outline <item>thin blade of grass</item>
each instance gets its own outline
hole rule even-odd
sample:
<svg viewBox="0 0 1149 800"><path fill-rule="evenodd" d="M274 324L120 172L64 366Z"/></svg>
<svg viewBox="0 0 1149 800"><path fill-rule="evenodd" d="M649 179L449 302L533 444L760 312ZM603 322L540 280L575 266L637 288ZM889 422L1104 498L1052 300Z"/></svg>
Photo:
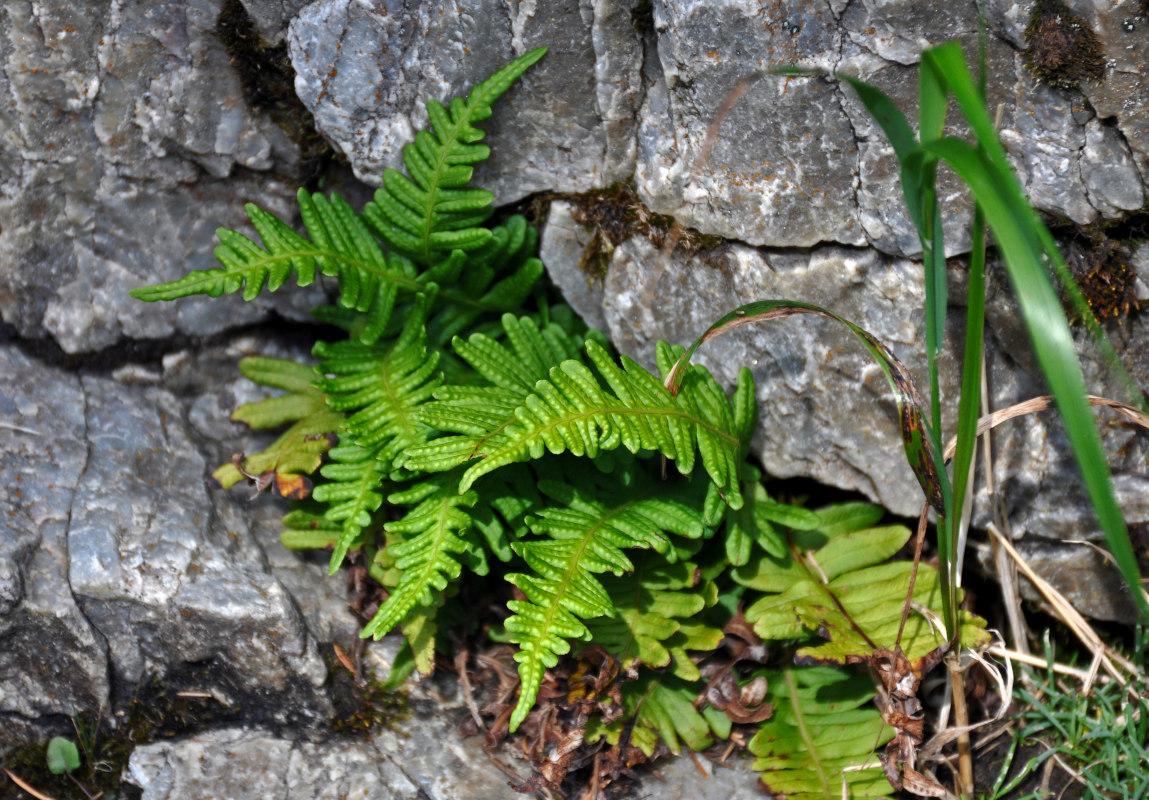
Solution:
<svg viewBox="0 0 1149 800"><path fill-rule="evenodd" d="M986 217L998 243L1039 362L1059 408L1087 490L1095 508L1108 545L1142 615L1149 620L1149 605L1138 590L1141 576L1114 489L1095 422L1088 407L1086 387L1064 311L1045 267L1045 260L1034 235L1028 205L1011 173L1004 174L993 166L993 155L986 150L977 150L964 141L948 137L922 145L946 161L972 190L976 201L984 208Z"/></svg>
<svg viewBox="0 0 1149 800"><path fill-rule="evenodd" d="M880 340L850 321L819 306L798 301L771 299L746 304L724 315L706 330L687 350L666 376L665 383L672 394L676 394L686 365L702 344L742 325L801 314L814 314L835 320L850 329L880 366L894 394L899 416L900 430L907 459L930 505L944 518L947 502L952 502L950 481L942 466L940 446L935 449L934 440L924 413L924 404L908 370Z"/></svg>
<svg viewBox="0 0 1149 800"><path fill-rule="evenodd" d="M981 402L981 369L984 347L985 301L986 284L985 271L986 219L981 207L975 206L967 292L967 312L965 346L962 356L962 370L956 435L957 445L954 464L954 513L947 518L947 531L945 535L955 556L947 566L953 569L952 580L956 584L961 571L961 543L959 539L965 502L977 440L977 431Z"/></svg>
<svg viewBox="0 0 1149 800"><path fill-rule="evenodd" d="M1141 391L1120 360L1072 276L1050 232L1024 197L1020 184L1013 172L990 115L967 67L959 43L952 42L923 51L922 56L923 69L926 64L943 76L959 107L962 111L979 146L983 149L998 175L1010 186L1010 193L1022 200L1019 209L1028 233L1035 237L1039 249L1047 257L1061 287L1066 294L1076 316L1082 320L1093 342L1099 349L1111 373L1122 385L1126 393L1125 400L1145 410L1149 408Z"/></svg>

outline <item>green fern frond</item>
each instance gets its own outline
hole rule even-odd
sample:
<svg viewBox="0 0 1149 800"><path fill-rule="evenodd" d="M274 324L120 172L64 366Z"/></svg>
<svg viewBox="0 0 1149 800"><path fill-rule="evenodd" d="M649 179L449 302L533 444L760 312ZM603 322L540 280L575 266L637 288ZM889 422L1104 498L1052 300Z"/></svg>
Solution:
<svg viewBox="0 0 1149 800"><path fill-rule="evenodd" d="M475 300L469 304L454 302L442 305L428 322L428 341L435 347L443 347L457 335L476 330L475 323L487 312L518 312L532 294L545 271L541 261L536 256L538 234L521 215L513 215L502 224L491 229L492 240L483 248L465 253L465 268L449 270L447 262L442 262L427 272L427 279L449 288L451 297L465 297Z"/></svg>
<svg viewBox="0 0 1149 800"><path fill-rule="evenodd" d="M214 251L221 268L194 271L173 282L132 290L132 297L146 301L169 300L200 294L216 297L242 291L244 300L251 301L266 287L272 293L284 285L292 273L296 274L299 285L306 286L314 282L317 272L338 277L341 305L369 314L377 320L387 315L399 288L415 291L424 287L416 280L414 265L401 255L386 256L357 214L337 194L329 198L300 189L297 195L302 219L311 239L303 237L277 218L253 204L248 204L245 209L263 244L259 245L237 232L226 229L216 231L221 243Z"/></svg>
<svg viewBox="0 0 1149 800"><path fill-rule="evenodd" d="M367 448L346 444L334 448L327 453L333 461L321 467L320 474L329 481L317 486L313 494L315 499L329 505L325 514L326 520L341 524L341 534L333 549L328 572L333 575L339 569L348 551L362 545L361 536L372 523L373 515L382 504L382 487L388 476L390 461L379 458L383 445Z"/></svg>
<svg viewBox="0 0 1149 800"><path fill-rule="evenodd" d="M810 667L762 673L767 680L766 701L774 705L774 715L762 724L748 747L756 757L752 768L761 772L760 781L768 794L799 800L828 800L847 796L860 799L886 797L893 792L873 751L893 737L894 731L884 723L879 713L869 702L875 696L870 678L829 667ZM867 769L856 769L868 761Z"/></svg>
<svg viewBox="0 0 1149 800"><path fill-rule="evenodd" d="M589 745L605 738L611 745L618 745L626 728L631 728L630 744L638 748L649 758L653 756L660 740L676 755L680 753L682 744L695 751L701 751L711 746L716 739L728 739L731 728L730 720L721 712L707 706L700 710L693 705L700 687L674 676L657 674L644 670L638 680L624 685L621 689L626 715L609 725L603 725L600 718L592 717L587 721L585 739Z"/></svg>
<svg viewBox="0 0 1149 800"><path fill-rule="evenodd" d="M470 251L489 243L492 234L488 229L478 227L489 215L493 195L486 190L466 188L472 176L473 165L489 158L489 147L479 143L486 134L471 124L491 117L493 105L525 71L545 54L547 48L538 48L521 56L475 87L466 100L455 98L448 108L433 100L427 103L427 110L434 133L419 131L413 142L404 147L403 156L410 178L392 169L385 170L382 186L364 210L364 218L380 238L392 248L408 254L422 265L433 265L452 250Z"/></svg>
<svg viewBox="0 0 1149 800"><path fill-rule="evenodd" d="M319 379L316 387L327 395L327 402L334 410L350 413L345 424L346 433L356 445L366 448L379 448L378 458L390 462L405 448L426 439L433 432L415 418L415 410L430 398L442 380L437 370L439 354L427 352L424 323L431 298L421 294L411 308L402 332L387 346L364 344L348 339L334 344L318 343L313 352L322 359L318 370L329 377Z"/></svg>
<svg viewBox="0 0 1149 800"><path fill-rule="evenodd" d="M436 591L441 592L449 582L458 578L462 567L458 557L467 551L469 544L462 534L473 524L468 509L479 500L475 492L457 493L457 475L443 472L387 497L388 504L396 506L415 505L403 518L384 525L387 532L404 536L403 541L388 548L388 552L401 574L399 582L374 617L359 634L363 637L381 638L406 618L414 607L432 605Z"/></svg>
<svg viewBox="0 0 1149 800"><path fill-rule="evenodd" d="M511 573L506 579L522 591L526 599L507 602L513 614L504 624L511 641L519 645L520 697L510 721L511 731L517 728L534 704L544 671L556 665L558 656L570 652L569 639L589 640L591 634L581 620L615 613L609 596L594 574L608 572L621 575L635 568L622 549L650 548L663 554L671 549L664 530L698 538L704 529L700 521L680 506L664 498L630 494L609 504L596 498L596 493L561 482L543 482L539 488L559 505L541 510L527 520L533 533L550 535L549 539L516 542L511 545L533 574Z"/></svg>
<svg viewBox="0 0 1149 800"><path fill-rule="evenodd" d="M430 604L418 605L406 614L401 625L401 631L411 651L416 671L422 676L429 676L434 670L435 639L438 632L437 615L444 602L444 595L440 591L434 595Z"/></svg>
<svg viewBox="0 0 1149 800"><path fill-rule="evenodd" d="M320 506L316 503L314 508L296 508L283 517L282 521L285 529L280 536L281 543L289 549L298 550L308 549L323 550L336 545L344 528L339 522L326 519Z"/></svg>
<svg viewBox="0 0 1149 800"><path fill-rule="evenodd" d="M760 473L754 467L747 467L747 479L743 483L742 491L745 502L741 509L731 511L728 517L725 542L727 558L731 565L741 566L749 562L753 544L756 544L770 555L780 559L786 554L787 544L780 532L773 527L775 523L797 530L815 530L821 519L812 511L772 500L760 482Z"/></svg>
<svg viewBox="0 0 1149 800"><path fill-rule="evenodd" d="M245 208L262 244L228 228L216 231L221 244L214 251L221 268L194 271L175 281L131 291L132 297L147 301L170 300L202 293L213 297L240 292L250 302L265 288L274 293L295 273L299 286L308 286L321 274L338 278L341 306L365 314L358 336L366 345L377 341L385 327L399 291L424 291L441 273L461 276L466 253L478 251L481 265L508 252L509 232L499 244L491 230L479 226L490 214L491 193L467 187L475 164L489 157L489 148L478 143L485 134L471 124L490 117L492 105L546 50L541 47L517 59L476 87L466 101L456 98L448 110L433 100L427 107L435 135L422 130L404 150L404 160L414 180L388 169L382 186L361 217L337 194L329 198L300 189L297 195L306 238L275 217L251 203ZM488 275L481 291L452 295L459 308L451 333L458 331L485 310L505 311L519 306L542 273L541 262L530 260L484 267ZM419 276L411 257L423 268L453 261L446 269ZM391 250L386 254L371 231L379 235Z"/></svg>
<svg viewBox="0 0 1149 800"><path fill-rule="evenodd" d="M888 560L908 542L910 530L899 525L836 533L824 546L801 553L798 561L787 552L783 558L759 558L753 579L743 581L751 585L774 587L778 593L765 595L747 608L746 617L763 639L796 639L815 631L830 641L801 648L797 657L805 661L845 664L850 657L870 655L876 647L893 648L898 634L903 604L908 593L912 562ZM911 662L936 648L946 640L921 613L913 613L908 619L899 644ZM924 563L918 569L913 596L916 605L930 609L939 609L941 600L937 571ZM973 646L986 640L985 621L966 613L963 617L962 641Z"/></svg>
<svg viewBox="0 0 1149 800"><path fill-rule="evenodd" d="M698 668L686 655L687 650L715 650L724 636L720 629L691 621L717 601L717 589L713 581L699 581L696 566L690 562L670 564L656 557L638 558L635 573L621 578L604 577L602 583L615 610L613 617L594 619L587 623L594 641L620 660L622 667L628 669L639 663L654 668L673 666L673 673L687 680L698 680Z"/></svg>
<svg viewBox="0 0 1149 800"><path fill-rule="evenodd" d="M737 409L746 407L745 397L754 393L749 369L740 372L733 404L705 369L691 364L677 397L671 395L659 379L625 356L621 368L595 340L588 340L584 348L602 381L582 362L570 359L549 370L547 381L539 381L512 414L496 422L493 415L458 431L460 435L445 437L408 450L404 464L409 470L451 467L478 458L465 472L459 490L466 490L480 477L509 464L540 458L545 453L568 453L592 458L623 445L630 452L653 450L674 461L682 475L693 471L696 447L706 470L732 509L743 505L738 480L742 457L744 423ZM429 423L450 431L449 406L429 405L426 412Z"/></svg>
<svg viewBox="0 0 1149 800"><path fill-rule="evenodd" d="M480 333L473 334L466 340L456 338L453 343L456 352L489 386L444 386L435 392L436 401L421 407L416 414L420 421L442 432L480 436L512 417L516 409L533 390L537 382L546 378L553 364L581 355L585 341L584 337L570 333L557 324L549 324L540 329L532 318L504 314L501 321L505 339L499 341ZM404 456L404 466L409 469L433 472L451 468L468 460L466 449L472 447L470 440L462 437L445 437L422 446L410 447Z"/></svg>
<svg viewBox="0 0 1149 800"><path fill-rule="evenodd" d="M241 360L239 369L248 379L265 386L286 390L288 394L268 398L241 406L231 416L232 421L242 422L254 429L266 429L294 423L264 451L247 456L241 464L229 463L218 468L212 476L226 489L251 475L263 477L275 476L280 486L291 484L294 476L313 474L320 466L324 455L331 447L343 423L343 415L327 406L322 392L312 385L317 375L313 367L282 359L254 357Z"/></svg>

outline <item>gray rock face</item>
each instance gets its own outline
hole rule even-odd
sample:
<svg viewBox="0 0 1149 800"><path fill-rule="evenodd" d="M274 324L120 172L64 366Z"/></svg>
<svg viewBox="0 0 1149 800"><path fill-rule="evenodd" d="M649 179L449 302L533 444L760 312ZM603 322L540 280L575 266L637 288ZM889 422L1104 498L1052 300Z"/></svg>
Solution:
<svg viewBox="0 0 1149 800"><path fill-rule="evenodd" d="M107 709L117 686L190 663L211 664L219 703L257 695L274 709L261 723L139 749L129 772L146 797L189 798L208 785L227 796L317 797L363 791L382 797L512 796L474 745L455 739L449 711L370 744L289 739L276 725L325 719L329 711L316 641L351 641L356 628L339 581L326 578L323 563L279 548L276 503L205 490L204 472L260 439L226 420L233 407L257 395L233 368L239 355L277 352L262 336L228 332L275 315L298 319L323 297L321 287L241 303L237 298L148 305L129 300L128 290L215 265L210 255L215 227L245 228L245 200L290 219L302 168L300 147L249 97L219 21L241 3L262 45L288 44L300 97L361 179L374 184L425 120L424 100L451 98L529 48L547 44L551 50L497 106L486 126L494 155L475 175L505 205L539 193L579 193L629 179L645 207L723 242L691 257L677 252L662 266L655 246L638 234L614 243L604 276L579 268L593 233L571 216L577 196L552 203L544 234L544 261L575 307L627 352L648 365L654 338L687 342L735 305L770 295L819 303L867 327L922 376L920 246L903 209L897 163L875 124L851 92L826 79L757 76L763 69L789 63L850 73L881 86L913 118L920 49L956 37L973 53L977 27L975 4L825 0L804 5L622 0L370 4L341 0L186 0L58 5L0 0L0 311L5 337L49 337L70 355L110 348L114 371L87 360L73 370L37 359L24 344L0 340L0 753L42 730L46 721ZM1001 136L1034 204L1056 219L1086 226L1144 213L1149 181L1149 25L1136 0L1067 3L1097 35L1105 57L1104 74L1073 89L1044 87L1023 64L1031 3L987 2L989 107L1002 106ZM699 358L728 382L742 363L755 368L763 421L754 448L772 474L807 476L865 493L901 514L916 514L921 494L903 459L884 378L848 332L825 319L795 318L741 330L704 348ZM1054 416L1012 422L994 434L995 478L1020 550L1079 607L1106 620L1128 618L1129 607L1087 544L1101 541ZM999 407L1042 393L1007 289L997 284L990 295L988 356L993 403ZM1128 522L1149 526L1149 447L1145 433L1107 423L1101 427ZM1149 386L1149 322L1134 314L1110 333L1141 388ZM949 254L967 248L970 203L953 179L942 175L941 194ZM134 340L221 335L141 365L115 348ZM739 794L744 783L687 791L677 778L648 790L657 797ZM1088 378L1098 394L1115 394L1090 348L1081 345ZM742 79L755 77L712 138L710 124ZM943 396L954 396L953 353L944 364ZM1130 262L1149 276L1149 246ZM982 494L974 524L991 518ZM236 764L278 765L270 770L235 770Z"/></svg>
<svg viewBox="0 0 1149 800"><path fill-rule="evenodd" d="M627 178L634 169L634 117L640 93L641 42L629 19L634 2L533 3L513 6L491 0L417 3L409 8L384 10L350 0L321 0L306 7L293 22L288 35L298 94L316 118L319 129L345 153L359 179L378 186L385 167L402 168L401 149L427 121L424 105L429 98L448 102L507 63L513 55L546 44L551 53L499 102L491 122L483 124L495 146L492 159L477 169L476 181L496 194L496 204L512 202L536 191L583 191Z"/></svg>
<svg viewBox="0 0 1149 800"><path fill-rule="evenodd" d="M0 4L0 237L0 317L26 336L51 336L68 352L94 351L126 338L158 338L176 333L203 334L266 317L272 306L289 316L301 316L319 295L299 293L285 302L188 302L177 313L131 301L126 292L140 285L174 279L193 267L211 267L212 233L217 226L245 227L241 200L249 197L290 218L300 150L281 129L245 101L239 77L214 29L224 2L114 3L55 6L14 1Z"/></svg>
<svg viewBox="0 0 1149 800"><path fill-rule="evenodd" d="M205 452L244 443L240 427L226 422L225 441L213 443L189 421L212 393L182 400L171 392L193 375L201 388L218 360L228 359L233 368L215 373L214 396L250 393L233 366L237 356L267 342L241 339L213 354L171 358L166 372L129 365L110 375L68 373L36 361L9 344L0 349L0 473L6 524L0 552L0 716L25 723L50 714L73 716L109 708L111 677L129 685L181 665L210 663L220 683L215 692L225 705L249 694L280 699L281 711L270 713L269 721L325 720L331 711L321 687L327 675L314 636L345 639L355 632L338 581L327 581L321 564L293 559L275 541L279 510L273 502L253 505L234 494L207 491ZM0 750L16 745L0 732ZM284 584L301 597L300 609Z"/></svg>
<svg viewBox="0 0 1149 800"><path fill-rule="evenodd" d="M334 797L362 797L371 800L492 800L525 796L511 789L511 775L525 780L531 769L504 748L488 755L479 736L460 738L456 724L467 712L454 680L435 680L434 699L417 686L411 695L412 718L401 724L400 732L384 729L375 731L370 740L336 739L314 742L302 741L261 729L229 728L205 732L194 737L145 745L134 750L123 780L142 790L142 800L190 800L206 792L223 799L309 800ZM718 796L741 800L759 797L747 758L719 768L705 760L677 759L662 765L661 776L644 775L636 796L665 800ZM366 662L378 664L382 646L369 645ZM496 766L495 758L504 765L506 772ZM710 776L699 774L704 765Z"/></svg>
<svg viewBox="0 0 1149 800"><path fill-rule="evenodd" d="M13 347L0 348L0 496L0 634L0 717L36 718L48 714L73 715L108 701L107 644L102 634L85 618L68 584L68 531L77 485L88 464L87 421L81 383L75 376L43 374L35 363ZM44 642L53 642L53 653L45 652Z"/></svg>

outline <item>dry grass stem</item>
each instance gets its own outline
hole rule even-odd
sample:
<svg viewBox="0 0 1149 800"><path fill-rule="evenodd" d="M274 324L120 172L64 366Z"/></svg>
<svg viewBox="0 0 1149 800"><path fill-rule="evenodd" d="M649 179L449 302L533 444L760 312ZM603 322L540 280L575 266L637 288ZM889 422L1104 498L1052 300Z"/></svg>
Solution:
<svg viewBox="0 0 1149 800"><path fill-rule="evenodd" d="M1003 534L992 523L986 528L992 537L1014 561L1019 569L1051 606L1054 613L1094 656L1095 666L1101 666L1121 684L1125 685L1128 677L1144 678L1137 666L1105 644L1093 628L1065 597L1034 571ZM1125 674L1113 664L1117 663Z"/></svg>

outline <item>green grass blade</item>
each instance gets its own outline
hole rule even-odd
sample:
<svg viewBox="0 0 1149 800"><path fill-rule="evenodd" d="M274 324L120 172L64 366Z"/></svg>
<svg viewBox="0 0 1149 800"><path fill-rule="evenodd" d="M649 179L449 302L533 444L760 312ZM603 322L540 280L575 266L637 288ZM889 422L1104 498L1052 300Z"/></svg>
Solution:
<svg viewBox="0 0 1149 800"><path fill-rule="evenodd" d="M1140 588L1140 572L1116 496L1094 418L1086 398L1086 387L1065 314L1046 268L1043 249L1033 227L1033 215L1012 173L997 168L991 152L977 150L962 140L947 138L922 145L945 160L969 187L985 213L1007 267L1037 357L1065 423L1065 427L1110 550L1144 617L1149 618L1149 607Z"/></svg>
<svg viewBox="0 0 1149 800"><path fill-rule="evenodd" d="M970 467L976 450L977 430L981 399L981 366L984 350L985 302L986 289L985 270L986 240L986 219L980 205L975 208L967 293L967 312L965 344L962 359L961 388L959 403L953 478L953 513L946 519L946 530L941 536L947 539L950 552L955 556L948 562L941 562L951 569L952 582L956 585L961 565L959 534L962 513L970 475Z"/></svg>
<svg viewBox="0 0 1149 800"><path fill-rule="evenodd" d="M895 395L904 447L909 464L931 505L944 517L950 498L951 489L948 477L941 467L941 455L934 445L934 439L924 414L924 404L907 369L884 344L871 334L843 317L813 304L781 299L770 299L746 304L721 317L690 346L666 376L666 384L672 394L676 394L686 367L694 353L703 343L745 324L809 313L823 316L841 323L851 330L879 365Z"/></svg>

